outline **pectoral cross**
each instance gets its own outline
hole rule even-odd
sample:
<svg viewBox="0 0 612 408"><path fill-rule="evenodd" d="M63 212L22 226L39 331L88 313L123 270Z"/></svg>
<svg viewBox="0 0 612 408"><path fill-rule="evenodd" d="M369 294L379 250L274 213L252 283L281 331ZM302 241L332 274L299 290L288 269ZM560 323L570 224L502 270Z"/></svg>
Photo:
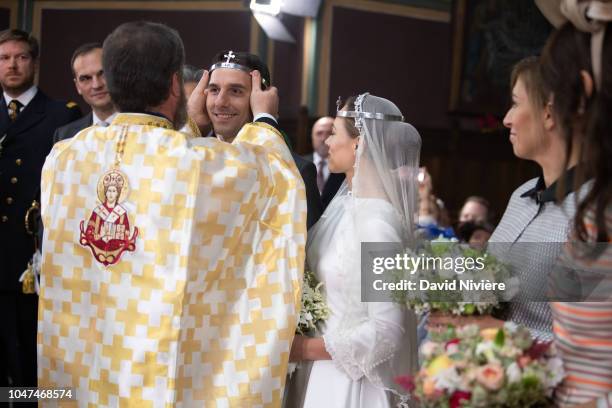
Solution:
<svg viewBox="0 0 612 408"><path fill-rule="evenodd" d="M234 51L229 51L229 53L228 54L224 54L224 58L226 58L226 63L230 63L232 59L233 59L237 56L232 52Z"/></svg>

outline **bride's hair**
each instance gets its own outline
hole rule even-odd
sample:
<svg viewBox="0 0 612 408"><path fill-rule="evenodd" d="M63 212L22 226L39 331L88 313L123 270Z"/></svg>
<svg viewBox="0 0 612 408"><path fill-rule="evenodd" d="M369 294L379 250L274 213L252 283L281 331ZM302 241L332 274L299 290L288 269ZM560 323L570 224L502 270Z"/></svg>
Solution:
<svg viewBox="0 0 612 408"><path fill-rule="evenodd" d="M349 134L352 139L359 137L359 130L355 127L355 123L354 119L348 118L344 118L344 121ZM355 103L357 96L350 96L341 103L342 109L345 109L349 111L355 111Z"/></svg>

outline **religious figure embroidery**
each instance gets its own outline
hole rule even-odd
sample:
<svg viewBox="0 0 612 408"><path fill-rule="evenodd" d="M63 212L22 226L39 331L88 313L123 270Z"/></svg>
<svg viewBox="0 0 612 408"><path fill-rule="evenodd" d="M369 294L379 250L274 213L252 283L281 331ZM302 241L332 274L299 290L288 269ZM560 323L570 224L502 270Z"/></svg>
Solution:
<svg viewBox="0 0 612 408"><path fill-rule="evenodd" d="M129 189L126 176L118 170L110 170L103 175L97 186L98 197L101 203L93 211L87 223L83 220L80 225L80 244L90 248L96 260L107 266L118 262L124 251L135 251L135 240L138 234L138 228L134 227L131 233L127 210L120 203L126 200Z"/></svg>

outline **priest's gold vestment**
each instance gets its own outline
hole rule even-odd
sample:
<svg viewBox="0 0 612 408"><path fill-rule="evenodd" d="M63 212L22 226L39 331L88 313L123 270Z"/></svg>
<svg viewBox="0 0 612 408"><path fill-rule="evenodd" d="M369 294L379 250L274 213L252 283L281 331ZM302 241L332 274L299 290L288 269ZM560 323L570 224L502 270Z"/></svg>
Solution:
<svg viewBox="0 0 612 408"><path fill-rule="evenodd" d="M39 387L74 387L79 406L190 407L280 407L289 353L299 311L306 231L306 203L303 182L284 140L274 128L262 123L246 124L232 144L174 131L170 122L154 115L120 113L108 128L90 127L72 138L56 144L43 167L41 203L44 231L43 256L39 310L38 355ZM81 230L104 197L99 193L103 174L114 169L127 177L125 185L119 184L119 202L128 230L112 237L132 236L132 248L124 251L115 263L104 264L95 257L94 247L85 245Z"/></svg>

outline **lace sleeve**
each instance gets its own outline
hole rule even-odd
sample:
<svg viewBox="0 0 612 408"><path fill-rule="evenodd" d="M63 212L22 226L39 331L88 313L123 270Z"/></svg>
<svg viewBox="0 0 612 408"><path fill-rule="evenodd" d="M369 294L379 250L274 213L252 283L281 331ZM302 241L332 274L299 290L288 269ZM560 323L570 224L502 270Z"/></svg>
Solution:
<svg viewBox="0 0 612 408"><path fill-rule="evenodd" d="M390 303L365 303L363 320L352 326L348 325L343 325L336 330L326 333L323 337L326 349L331 356L336 367L347 374L353 380L358 380L364 376L370 377L370 373L376 367L392 358L394 354L399 348L404 331L402 324L404 312L400 306Z"/></svg>

